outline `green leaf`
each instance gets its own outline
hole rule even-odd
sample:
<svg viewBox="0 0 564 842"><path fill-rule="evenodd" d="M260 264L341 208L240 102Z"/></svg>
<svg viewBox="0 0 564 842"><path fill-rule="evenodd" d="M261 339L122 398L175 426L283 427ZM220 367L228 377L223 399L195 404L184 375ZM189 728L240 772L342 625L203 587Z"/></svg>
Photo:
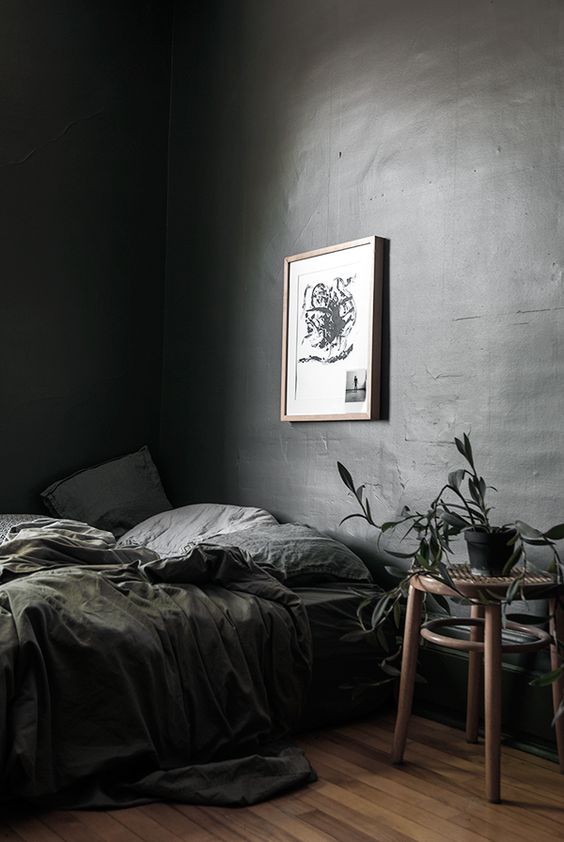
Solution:
<svg viewBox="0 0 564 842"><path fill-rule="evenodd" d="M381 524L380 528L382 532L385 532L396 527L401 523L405 521L401 520L398 520L400 521L391 521L385 522Z"/></svg>
<svg viewBox="0 0 564 842"><path fill-rule="evenodd" d="M389 602L390 604L391 599L390 595L386 593L377 603L373 611L370 623L372 629L374 629L383 621Z"/></svg>
<svg viewBox="0 0 564 842"><path fill-rule="evenodd" d="M356 614L359 621L362 625L362 616L363 612L368 606L372 604L373 600L373 596L368 598L364 598L358 605L356 610Z"/></svg>
<svg viewBox="0 0 564 842"><path fill-rule="evenodd" d="M341 520L339 525L341 525L347 521L353 518L358 518L365 519L366 521L366 516L362 513L355 513L347 516Z"/></svg>
<svg viewBox="0 0 564 842"><path fill-rule="evenodd" d="M442 556L442 552L438 537L434 536L436 535L432 533L430 541L430 556L433 561L437 560Z"/></svg>
<svg viewBox="0 0 564 842"><path fill-rule="evenodd" d="M470 441L468 435L464 432L463 438L465 449L465 455L469 463L474 467L473 455L471 446Z"/></svg>
<svg viewBox="0 0 564 842"><path fill-rule="evenodd" d="M564 665L561 665L556 669L550 672L538 676L530 682L530 686L547 686L558 680L564 673Z"/></svg>
<svg viewBox="0 0 564 842"><path fill-rule="evenodd" d="M515 527L523 538L545 539L543 533L531 526L522 521L517 520L519 521L515 521Z"/></svg>
<svg viewBox="0 0 564 842"><path fill-rule="evenodd" d="M379 664L380 669L385 673L391 676L396 677L400 677L400 670L396 667L384 661Z"/></svg>
<svg viewBox="0 0 564 842"><path fill-rule="evenodd" d="M385 549L385 551L387 554L397 558L407 559L410 558L414 558L417 553L416 549L414 552L406 553L402 553Z"/></svg>
<svg viewBox="0 0 564 842"><path fill-rule="evenodd" d="M447 614L451 614L450 606L446 598L439 594L433 594L433 599Z"/></svg>
<svg viewBox="0 0 564 842"><path fill-rule="evenodd" d="M541 625L548 622L549 618L547 616L543 616L525 613L516 612L506 613L506 619L513 622L523 625Z"/></svg>
<svg viewBox="0 0 564 842"><path fill-rule="evenodd" d="M355 493L355 488L353 480L351 475L347 468L341 463L337 461L338 470L342 480L346 487L354 493Z"/></svg>
<svg viewBox="0 0 564 842"><path fill-rule="evenodd" d="M465 474L467 473L465 469L458 469L453 471L448 474L448 483L453 489L459 490L461 483L464 478Z"/></svg>
<svg viewBox="0 0 564 842"><path fill-rule="evenodd" d="M516 577L511 583L507 590L505 598L508 604L514 599L518 592L521 582L520 577Z"/></svg>
<svg viewBox="0 0 564 842"><path fill-rule="evenodd" d="M471 476L468 480L468 485L470 493L474 501L478 504L480 504L481 500L478 488L475 481Z"/></svg>
<svg viewBox="0 0 564 842"><path fill-rule="evenodd" d="M470 523L456 513L452 512L445 511L441 511L440 518L446 523L458 530L463 530L469 527Z"/></svg>
<svg viewBox="0 0 564 842"><path fill-rule="evenodd" d="M513 568L518 562L521 557L523 551L521 543L516 546L507 562L504 567L502 573L503 576L508 576Z"/></svg>
<svg viewBox="0 0 564 842"><path fill-rule="evenodd" d="M550 540L559 540L564 539L564 522L563 524L559 524L551 528L546 532L544 533L544 537Z"/></svg>
<svg viewBox="0 0 564 842"><path fill-rule="evenodd" d="M370 632L362 630L355 631L349 632L340 637L340 642L357 642L365 639Z"/></svg>
<svg viewBox="0 0 564 842"><path fill-rule="evenodd" d="M451 576L447 566L444 562L439 562L439 567L442 579L447 585L451 587L456 591L457 589L455 584Z"/></svg>
<svg viewBox="0 0 564 842"><path fill-rule="evenodd" d="M459 439L455 436L454 441L456 446L459 452L466 458L466 454L464 446L460 439Z"/></svg>
<svg viewBox="0 0 564 842"><path fill-rule="evenodd" d="M376 641L385 652L389 652L389 646L387 638L385 633L381 626L376 629ZM374 640L372 637L369 642L374 646Z"/></svg>
<svg viewBox="0 0 564 842"><path fill-rule="evenodd" d="M555 714L554 715L552 722L552 726L553 728L555 724L558 719L563 715L564 715L564 698L563 698L560 703Z"/></svg>
<svg viewBox="0 0 564 842"><path fill-rule="evenodd" d="M401 605L399 601L396 601L393 608L393 616L394 622L397 628L399 628L401 623Z"/></svg>
<svg viewBox="0 0 564 842"><path fill-rule="evenodd" d="M407 575L406 571L400 569L400 568L389 565L386 565L384 569L392 576L399 579L403 580Z"/></svg>

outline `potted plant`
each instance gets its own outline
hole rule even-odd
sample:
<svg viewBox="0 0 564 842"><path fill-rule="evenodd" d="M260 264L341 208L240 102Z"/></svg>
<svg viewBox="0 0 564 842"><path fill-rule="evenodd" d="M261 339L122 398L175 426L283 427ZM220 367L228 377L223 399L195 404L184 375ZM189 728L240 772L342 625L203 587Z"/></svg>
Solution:
<svg viewBox="0 0 564 842"><path fill-rule="evenodd" d="M357 486L347 468L341 462L336 463L342 480L355 499L361 511L345 516L341 523L353 518L361 518L380 531L378 541L387 533L403 528L402 540L413 534L417 542L410 552L401 552L385 547L388 554L411 562L408 571L386 565L387 572L401 581L375 598L369 618L366 613L367 605L361 604L358 617L362 633L376 636L383 642L382 625L390 617L399 629L403 602L407 594L411 577L420 574L430 575L444 582L455 592L459 592L450 572L453 539L463 533L467 544L471 573L482 576L510 576L504 602L506 606L520 597L529 561L528 551L531 546L546 548L550 553L548 570L559 584L564 581L564 568L556 542L564 538L564 523L558 524L543 532L518 519L510 523L499 525L492 524L490 514L493 508L488 505L488 491L494 490L477 471L469 436L465 433L461 439L455 437L454 444L468 466L450 471L447 481L424 511L412 510L406 506L398 519L378 524L374 521L364 485ZM390 663L401 653L401 637L398 649L380 664L389 675L397 675L400 671ZM563 664L558 669L535 679L534 684L545 684L555 680L564 672ZM443 609L450 614L450 605L443 597L433 596ZM526 621L527 615L519 614L519 622ZM460 593L460 602L471 602ZM549 619L533 617L534 623ZM564 714L564 702L557 715ZM563 648L563 642L558 641L559 650Z"/></svg>

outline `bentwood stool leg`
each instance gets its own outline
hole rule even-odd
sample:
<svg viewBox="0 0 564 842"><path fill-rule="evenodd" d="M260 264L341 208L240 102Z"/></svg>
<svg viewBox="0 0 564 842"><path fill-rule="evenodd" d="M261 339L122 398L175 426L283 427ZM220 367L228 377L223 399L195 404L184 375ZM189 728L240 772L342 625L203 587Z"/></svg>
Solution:
<svg viewBox="0 0 564 842"><path fill-rule="evenodd" d="M500 802L500 767L501 745L501 665L502 644L501 635L501 609L499 604L490 604L485 607L484 675L485 703L485 754L486 776L486 795L489 801L495 803Z"/></svg>
<svg viewBox="0 0 564 842"><path fill-rule="evenodd" d="M477 743L480 708L480 698L482 679L483 656L482 652L470 650L468 658L468 677L467 700L466 729L466 740L470 743ZM471 626L470 641L483 642L483 625ZM483 605L473 604L471 608L471 618L480 620L484 615Z"/></svg>
<svg viewBox="0 0 564 842"><path fill-rule="evenodd" d="M560 603L562 596L550 600L550 632L553 638L564 644L564 611ZM555 728L560 769L560 773L564 773L564 714L555 723ZM564 698L564 678L561 678L552 684L552 689L554 712L556 713L560 704ZM550 650L551 660L551 669L556 670L560 664L560 659L558 653L558 648L555 644L551 644Z"/></svg>
<svg viewBox="0 0 564 842"><path fill-rule="evenodd" d="M393 742L392 763L402 763L407 737L408 726L411 713L419 646L421 615L423 593L411 585L408 596L405 625L398 706Z"/></svg>

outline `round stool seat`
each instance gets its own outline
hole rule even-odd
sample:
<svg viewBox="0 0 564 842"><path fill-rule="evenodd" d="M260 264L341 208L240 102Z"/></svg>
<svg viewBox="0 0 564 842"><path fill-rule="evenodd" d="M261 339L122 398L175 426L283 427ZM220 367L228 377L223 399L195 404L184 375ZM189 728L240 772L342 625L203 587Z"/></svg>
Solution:
<svg viewBox="0 0 564 842"><path fill-rule="evenodd" d="M434 643L445 647L465 651L484 651L484 643L477 640L460 639L439 634L434 629L452 626L484 626L484 618L460 618L452 617L435 619L424 623L421 627L421 636ZM540 650L550 645L551 637L546 631L534 626L528 626L509 621L505 625L508 629L520 632L534 639L530 641L521 643L502 643L501 650L505 653L532 652Z"/></svg>

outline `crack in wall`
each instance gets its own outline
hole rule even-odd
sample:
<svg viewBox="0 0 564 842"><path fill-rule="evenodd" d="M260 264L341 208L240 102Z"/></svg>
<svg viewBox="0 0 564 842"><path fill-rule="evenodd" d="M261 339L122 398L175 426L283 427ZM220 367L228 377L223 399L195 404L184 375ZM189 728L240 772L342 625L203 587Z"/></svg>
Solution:
<svg viewBox="0 0 564 842"><path fill-rule="evenodd" d="M42 144L30 150L25 156L20 159L0 163L0 168L18 167L24 164L28 161L35 155L49 146L59 141L66 136L71 129L82 122L88 121L97 117L104 113L104 109L78 118L69 122L61 132L54 137L49 139Z"/></svg>

